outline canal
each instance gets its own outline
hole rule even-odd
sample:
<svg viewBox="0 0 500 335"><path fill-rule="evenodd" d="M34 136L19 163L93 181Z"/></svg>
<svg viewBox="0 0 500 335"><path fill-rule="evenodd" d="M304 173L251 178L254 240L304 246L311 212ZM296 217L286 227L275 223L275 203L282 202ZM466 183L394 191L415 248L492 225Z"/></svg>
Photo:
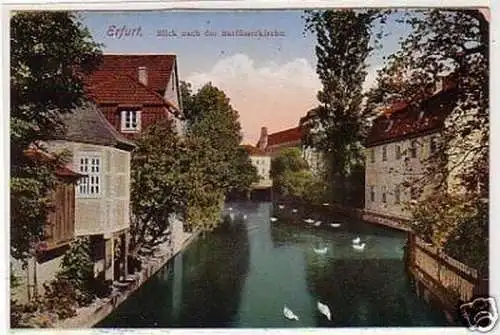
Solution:
<svg viewBox="0 0 500 335"><path fill-rule="evenodd" d="M368 327L385 326L416 327L448 325L441 313L429 306L415 295L406 276L403 263L403 248L406 237L403 233L359 222L343 221L339 227L329 227L335 218L313 218L324 222L317 227L312 224L292 224L283 218L271 223L270 219L274 214L270 203L247 203L230 204L235 217L246 215L246 220L236 220L230 226L196 240L172 260L131 297L96 327L101 328L117 327L122 328L234 327L238 328L305 327ZM330 306L331 322L317 310L317 301ZM290 320L284 317L283 310L285 305L297 315L300 320ZM366 244L364 250L354 250L352 240L358 237ZM296 212L301 222L306 219ZM288 207L280 211L292 211Z"/></svg>

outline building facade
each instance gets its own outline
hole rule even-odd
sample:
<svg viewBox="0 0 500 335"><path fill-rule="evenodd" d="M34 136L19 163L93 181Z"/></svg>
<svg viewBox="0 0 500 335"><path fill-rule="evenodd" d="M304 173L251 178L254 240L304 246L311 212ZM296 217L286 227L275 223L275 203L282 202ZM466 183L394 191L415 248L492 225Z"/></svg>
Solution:
<svg viewBox="0 0 500 335"><path fill-rule="evenodd" d="M252 164L256 169L260 180L251 187L258 188L267 188L272 187L272 180L270 175L271 165L271 157L259 148L249 145L243 145L243 148L246 150L250 157Z"/></svg>
<svg viewBox="0 0 500 335"><path fill-rule="evenodd" d="M133 142L127 139L111 126L97 107L93 103L88 103L62 119L66 128L64 134L54 136L54 140L47 143L51 152L68 152L70 156L70 163L68 167L84 175L78 182L75 191L75 221L74 232L75 236L88 236L91 240L91 249L93 253L94 269L95 276L110 280L118 280L127 276L127 262L130 222L130 172L131 152L134 147ZM120 254L119 259L114 256Z"/></svg>
<svg viewBox="0 0 500 335"><path fill-rule="evenodd" d="M393 225L403 224L412 217L406 208L408 203L413 200L418 200L419 194L408 182L422 176L425 171L426 160L438 150L440 135L447 117L451 111L451 106L456 90L452 84L448 84L424 101L419 108L413 107L405 103L398 103L394 104L375 119L366 142L365 157L365 218L369 221L392 220Z"/></svg>

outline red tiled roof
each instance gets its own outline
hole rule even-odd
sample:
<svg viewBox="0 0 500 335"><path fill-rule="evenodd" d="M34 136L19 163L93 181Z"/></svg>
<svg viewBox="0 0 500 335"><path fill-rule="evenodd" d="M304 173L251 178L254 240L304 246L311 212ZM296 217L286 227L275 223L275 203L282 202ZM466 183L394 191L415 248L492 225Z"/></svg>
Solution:
<svg viewBox="0 0 500 335"><path fill-rule="evenodd" d="M446 91L442 91L424 101L419 109L415 108L404 102L399 102L394 104L385 112L374 120L365 145L368 147L390 142L399 141L408 138L419 136L436 131L443 127L445 119L451 111L450 104L456 91L452 88L448 87Z"/></svg>
<svg viewBox="0 0 500 335"><path fill-rule="evenodd" d="M122 105L168 105L173 106L159 94L153 91L128 75L120 73L109 74L109 75L101 81L94 81L92 85L86 86L90 97L100 104L116 103Z"/></svg>
<svg viewBox="0 0 500 335"><path fill-rule="evenodd" d="M110 74L115 73L125 74L136 80L138 79L138 67L146 67L147 71L147 87L155 91L162 91L166 89L168 83L176 61L176 56L160 54L156 55L128 55L124 54L120 55L106 54L102 56L102 61L97 70L90 75L89 84L92 85L103 80L108 78Z"/></svg>
<svg viewBox="0 0 500 335"><path fill-rule="evenodd" d="M282 144L290 142L300 142L302 137L301 127L296 127L294 128L293 128L274 133L268 135L268 146L270 146Z"/></svg>
<svg viewBox="0 0 500 335"><path fill-rule="evenodd" d="M259 148L251 145L241 145L242 148L245 149L250 156L264 156L267 154Z"/></svg>

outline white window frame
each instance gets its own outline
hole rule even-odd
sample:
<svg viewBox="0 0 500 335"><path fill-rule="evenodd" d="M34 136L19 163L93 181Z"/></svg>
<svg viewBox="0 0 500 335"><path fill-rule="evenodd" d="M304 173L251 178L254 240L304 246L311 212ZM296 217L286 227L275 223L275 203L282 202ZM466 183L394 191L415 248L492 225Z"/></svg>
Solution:
<svg viewBox="0 0 500 335"><path fill-rule="evenodd" d="M121 131L127 133L135 133L140 131L141 129L141 118L142 114L140 110L122 110L120 113Z"/></svg>
<svg viewBox="0 0 500 335"><path fill-rule="evenodd" d="M76 196L79 198L100 198L103 193L103 175L102 170L104 165L102 155L92 152L82 153L78 154L75 164L78 172L85 175L85 177L80 178L76 186Z"/></svg>

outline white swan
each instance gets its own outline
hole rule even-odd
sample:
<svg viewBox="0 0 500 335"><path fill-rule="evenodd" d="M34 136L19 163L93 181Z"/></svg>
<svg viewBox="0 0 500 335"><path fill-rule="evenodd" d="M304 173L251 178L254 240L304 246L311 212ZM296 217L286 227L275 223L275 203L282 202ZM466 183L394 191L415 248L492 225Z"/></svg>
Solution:
<svg viewBox="0 0 500 335"><path fill-rule="evenodd" d="M299 320L298 316L295 314L285 305L283 309L283 313L285 317L291 320Z"/></svg>
<svg viewBox="0 0 500 335"><path fill-rule="evenodd" d="M363 244L353 244L353 248L356 250L363 251L366 245L366 243L361 243Z"/></svg>
<svg viewBox="0 0 500 335"><path fill-rule="evenodd" d="M303 221L309 224L315 223L314 222L314 220L310 218L306 219Z"/></svg>
<svg viewBox="0 0 500 335"><path fill-rule="evenodd" d="M356 238L352 240L353 244L359 244L360 242L360 237L356 237Z"/></svg>
<svg viewBox="0 0 500 335"><path fill-rule="evenodd" d="M284 207L286 206L282 205L277 206L280 208L278 209L284 209Z"/></svg>
<svg viewBox="0 0 500 335"><path fill-rule="evenodd" d="M292 211L293 213L297 213L299 211L297 209L293 209Z"/></svg>
<svg viewBox="0 0 500 335"><path fill-rule="evenodd" d="M234 209L231 207L229 207L228 210L231 211Z"/></svg>
<svg viewBox="0 0 500 335"><path fill-rule="evenodd" d="M276 217L272 217L270 218L271 222L274 222L278 220Z"/></svg>
<svg viewBox="0 0 500 335"><path fill-rule="evenodd" d="M326 203L326 202L321 205L325 206L329 206L329 203Z"/></svg>
<svg viewBox="0 0 500 335"><path fill-rule="evenodd" d="M331 312L329 308L326 304L322 304L322 303L318 301L317 303L317 307L320 312L324 315L331 321Z"/></svg>
<svg viewBox="0 0 500 335"><path fill-rule="evenodd" d="M341 224L339 223L331 223L330 226L334 228L337 228L341 226Z"/></svg>
<svg viewBox="0 0 500 335"><path fill-rule="evenodd" d="M314 224L315 228L316 227L320 226L322 222L320 221L316 221Z"/></svg>
<svg viewBox="0 0 500 335"><path fill-rule="evenodd" d="M245 213L243 216L243 220L246 220L247 219L247 215Z"/></svg>
<svg viewBox="0 0 500 335"><path fill-rule="evenodd" d="M315 253L318 254L326 254L328 250L328 249L329 248L325 247L321 249L319 249L313 248Z"/></svg>

